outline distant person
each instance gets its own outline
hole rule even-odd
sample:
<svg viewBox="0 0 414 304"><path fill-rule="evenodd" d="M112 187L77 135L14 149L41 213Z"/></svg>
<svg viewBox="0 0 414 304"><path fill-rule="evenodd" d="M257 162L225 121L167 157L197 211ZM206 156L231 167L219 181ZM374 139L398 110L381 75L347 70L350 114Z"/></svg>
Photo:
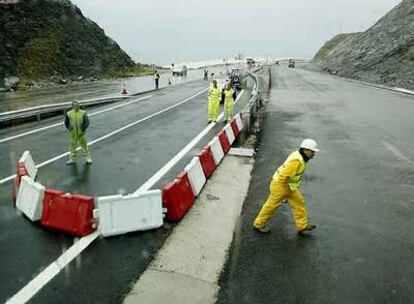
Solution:
<svg viewBox="0 0 414 304"><path fill-rule="evenodd" d="M220 105L220 101L222 93L221 88L217 86L217 81L213 79L212 84L209 88L208 93L208 121L209 125L212 122L217 122L219 109Z"/></svg>
<svg viewBox="0 0 414 304"><path fill-rule="evenodd" d="M90 155L90 151L88 147L87 140L85 134L86 131L89 126L89 120L86 111L80 109L79 102L73 100L72 105L72 110L66 113L64 122L65 126L70 132L70 157L66 164L66 165L70 165L76 162L77 155L77 151L78 143L81 147L85 160L86 164L92 164L92 160Z"/></svg>
<svg viewBox="0 0 414 304"><path fill-rule="evenodd" d="M155 89L158 90L159 88L159 82L160 76L158 72L156 70L154 75L155 85Z"/></svg>
<svg viewBox="0 0 414 304"><path fill-rule="evenodd" d="M299 149L290 154L283 164L277 169L273 176L270 186L270 193L267 200L261 209L253 224L254 228L258 231L264 233L270 232L270 228L266 224L275 211L286 198L292 208L297 232L301 234L304 232L313 230L317 227L308 223L308 217L307 210L304 198L299 190L301 183L301 179L305 171L307 162L314 157L315 153L319 151L317 148L317 143L312 139L306 139L302 141Z"/></svg>
<svg viewBox="0 0 414 304"><path fill-rule="evenodd" d="M206 69L204 69L204 80L208 80L208 70Z"/></svg>
<svg viewBox="0 0 414 304"><path fill-rule="evenodd" d="M232 119L234 103L236 98L236 94L232 87L231 83L227 83L224 90L223 89L224 109L224 123L226 123Z"/></svg>
<svg viewBox="0 0 414 304"><path fill-rule="evenodd" d="M212 80L214 80L215 76L215 74L213 73L211 73L210 78Z"/></svg>

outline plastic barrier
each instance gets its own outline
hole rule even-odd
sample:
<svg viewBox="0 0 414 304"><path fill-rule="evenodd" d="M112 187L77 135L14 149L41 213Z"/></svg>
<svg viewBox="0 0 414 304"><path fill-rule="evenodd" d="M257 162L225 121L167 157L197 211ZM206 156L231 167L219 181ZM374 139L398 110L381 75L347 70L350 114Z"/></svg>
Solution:
<svg viewBox="0 0 414 304"><path fill-rule="evenodd" d="M234 118L233 120L231 120L230 124L233 131L233 133L235 137L236 139L240 133L240 131L238 127L237 123Z"/></svg>
<svg viewBox="0 0 414 304"><path fill-rule="evenodd" d="M177 221L181 220L194 203L195 197L192 189L190 184L187 172L182 172L174 181L166 185L163 190L163 197L162 199L164 208L167 208L166 218L171 221Z"/></svg>
<svg viewBox="0 0 414 304"><path fill-rule="evenodd" d="M41 220L41 224L46 227L66 232L76 236L84 236L90 234L94 229L93 213L94 205L94 201L93 197L76 194L73 195L69 194L63 194L59 191L46 189L43 203L43 211Z"/></svg>
<svg viewBox="0 0 414 304"><path fill-rule="evenodd" d="M28 173L25 166L24 165L19 163L17 166L16 172L16 176L14 180L13 191L12 196L14 204L15 202L16 204L16 200L19 189L21 182L22 177L28 175Z"/></svg>
<svg viewBox="0 0 414 304"><path fill-rule="evenodd" d="M224 127L224 131L226 132L227 137L229 141L229 144L232 145L235 139L235 137L230 123L228 124Z"/></svg>
<svg viewBox="0 0 414 304"><path fill-rule="evenodd" d="M216 166L218 166L221 161L224 157L224 153L222 148L220 142L219 138L216 135L213 139L209 144L211 149L212 153Z"/></svg>
<svg viewBox="0 0 414 304"><path fill-rule="evenodd" d="M43 203L45 188L44 186L40 184L35 182L28 176L22 176L21 182L18 193L16 203L16 207L21 211L32 221L38 221L42 218Z"/></svg>
<svg viewBox="0 0 414 304"><path fill-rule="evenodd" d="M203 169L204 174L206 178L209 178L214 171L216 167L216 166L211 150L212 149L208 146L204 148L199 156L200 161Z"/></svg>
<svg viewBox="0 0 414 304"><path fill-rule="evenodd" d="M131 195L126 196L118 195L102 197L97 198L97 209L94 210L94 217L99 221L98 229L101 235L106 237L136 231L147 230L157 228L163 225L162 195L160 190L153 190L135 196Z"/></svg>
<svg viewBox="0 0 414 304"><path fill-rule="evenodd" d="M198 196L206 181L206 178L203 171L199 157L194 157L191 161L185 168L184 170L187 172L193 192L195 196Z"/></svg>
<svg viewBox="0 0 414 304"><path fill-rule="evenodd" d="M237 114L234 118L237 124L239 131L243 130L244 126L242 119L241 114Z"/></svg>
<svg viewBox="0 0 414 304"><path fill-rule="evenodd" d="M227 137L227 135L225 131L223 130L222 129L218 135L223 151L226 155L228 151L229 151L231 146Z"/></svg>
<svg viewBox="0 0 414 304"><path fill-rule="evenodd" d="M37 172L38 170L36 167L31 155L29 151L25 151L19 161L19 164L23 164L25 167L27 171L29 176L34 180L36 179Z"/></svg>

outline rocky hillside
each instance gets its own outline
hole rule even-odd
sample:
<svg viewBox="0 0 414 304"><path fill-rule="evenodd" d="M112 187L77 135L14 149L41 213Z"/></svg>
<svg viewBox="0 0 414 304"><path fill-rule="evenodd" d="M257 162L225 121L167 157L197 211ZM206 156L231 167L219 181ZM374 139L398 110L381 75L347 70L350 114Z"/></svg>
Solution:
<svg viewBox="0 0 414 304"><path fill-rule="evenodd" d="M341 76L368 81L414 89L414 0L404 0L381 19L373 26L365 32L339 35L335 37L324 45L312 60L323 68L322 69Z"/></svg>
<svg viewBox="0 0 414 304"><path fill-rule="evenodd" d="M104 31L97 24L83 16L82 12L68 0L20 0L15 4L0 4L0 74L3 73L4 77L18 77L22 79L39 80L48 79L53 81L57 79L78 79L108 75L130 70L136 68L135 64L131 59L119 46L115 41L105 35Z"/></svg>

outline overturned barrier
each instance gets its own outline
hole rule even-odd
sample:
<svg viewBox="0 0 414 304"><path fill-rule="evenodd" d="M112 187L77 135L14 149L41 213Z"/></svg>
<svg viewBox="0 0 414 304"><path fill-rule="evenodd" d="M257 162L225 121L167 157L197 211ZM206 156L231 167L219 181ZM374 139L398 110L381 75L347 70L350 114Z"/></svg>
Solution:
<svg viewBox="0 0 414 304"><path fill-rule="evenodd" d="M94 218L97 223L99 233L105 237L123 234L131 232L140 231L158 228L163 225L163 219L162 196L160 190L154 190L136 195L129 195L125 196L119 195L100 197L97 198L97 207L94 211Z"/></svg>
<svg viewBox="0 0 414 304"><path fill-rule="evenodd" d="M43 203L45 188L42 184L34 182L29 176L22 176L21 182L18 193L16 203L16 208L22 212L27 217L32 221L38 221L42 218Z"/></svg>
<svg viewBox="0 0 414 304"><path fill-rule="evenodd" d="M56 190L48 189L45 192L43 203L43 209L41 223L44 227L65 232L75 236L85 236L93 232L95 227L93 218L94 198L90 196L86 196L78 194L64 194L60 191Z"/></svg>

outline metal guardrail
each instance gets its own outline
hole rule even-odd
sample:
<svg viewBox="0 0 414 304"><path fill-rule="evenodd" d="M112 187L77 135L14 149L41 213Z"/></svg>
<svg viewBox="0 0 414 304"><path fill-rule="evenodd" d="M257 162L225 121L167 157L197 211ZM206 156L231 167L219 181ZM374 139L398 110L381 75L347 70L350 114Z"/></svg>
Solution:
<svg viewBox="0 0 414 304"><path fill-rule="evenodd" d="M247 133L253 133L254 122L255 122L258 110L262 105L261 93L260 88L260 82L259 78L255 73L262 69L263 68L259 68L251 72L247 72L247 76L253 78L254 82L255 82L253 88L251 95L250 101L242 111L243 118L244 117L246 117L247 126L246 131L247 129Z"/></svg>
<svg viewBox="0 0 414 304"><path fill-rule="evenodd" d="M59 103L39 106L35 107L27 108L19 110L0 113L0 127L4 127L16 124L20 122L27 121L38 121L45 117L48 117L56 115L63 114L71 107L71 102L66 102L64 103ZM103 98L93 99L80 101L80 105L85 108L97 105L101 105L118 101L132 97L130 96L112 96Z"/></svg>

